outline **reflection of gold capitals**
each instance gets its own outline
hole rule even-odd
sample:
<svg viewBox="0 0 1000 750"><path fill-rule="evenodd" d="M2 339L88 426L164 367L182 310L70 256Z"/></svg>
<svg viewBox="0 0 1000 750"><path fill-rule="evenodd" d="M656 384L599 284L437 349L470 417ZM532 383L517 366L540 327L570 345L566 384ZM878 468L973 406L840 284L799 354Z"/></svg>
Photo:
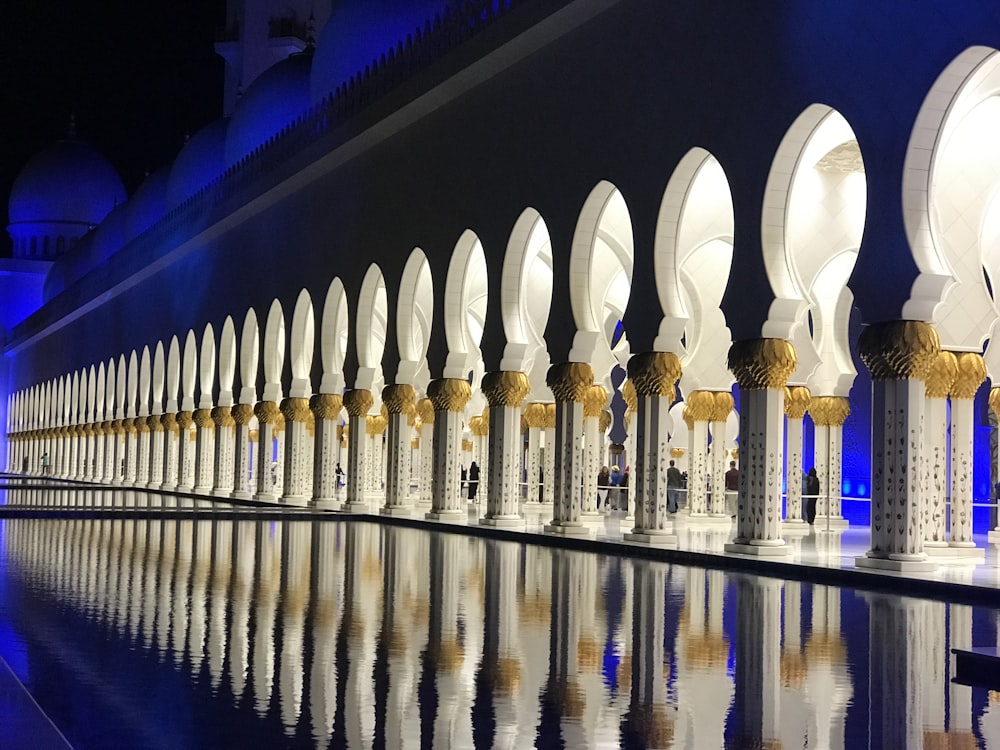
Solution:
<svg viewBox="0 0 1000 750"><path fill-rule="evenodd" d="M553 393L557 401L567 402L582 403L586 394L587 389L593 384L593 369L589 363L567 362L551 366L546 377L546 383Z"/></svg>
<svg viewBox="0 0 1000 750"><path fill-rule="evenodd" d="M974 352L961 352L956 355L958 372L950 393L952 399L959 399L970 400L974 399L979 388L986 379L986 367L982 356Z"/></svg>
<svg viewBox="0 0 1000 750"><path fill-rule="evenodd" d="M224 406L217 406L211 410L211 416L212 420L216 426L224 428L230 428L234 427L236 423L232 415L232 407Z"/></svg>
<svg viewBox="0 0 1000 750"><path fill-rule="evenodd" d="M519 612L519 619L522 623L529 624L534 624L548 626L551 614L551 601L549 597L542 595L525 595L524 599Z"/></svg>
<svg viewBox="0 0 1000 750"><path fill-rule="evenodd" d="M806 411L809 409L811 396L809 389L802 386L791 386L785 388L784 409L786 416L792 419L802 419Z"/></svg>
<svg viewBox="0 0 1000 750"><path fill-rule="evenodd" d="M714 393L709 391L697 390L689 394L686 401L686 410L694 422L705 422L712 421L715 411L715 402Z"/></svg>
<svg viewBox="0 0 1000 750"><path fill-rule="evenodd" d="M242 426L249 425L254 415L254 410L252 404L235 404L231 409L231 415L234 421L234 424Z"/></svg>
<svg viewBox="0 0 1000 750"><path fill-rule="evenodd" d="M423 398L417 402L416 409L422 425L430 425L434 423L435 411L433 402L428 398Z"/></svg>
<svg viewBox="0 0 1000 750"><path fill-rule="evenodd" d="M271 401L258 401L257 404L253 409L254 416L256 416L258 424L276 424L281 415L281 410L275 402Z"/></svg>
<svg viewBox="0 0 1000 750"><path fill-rule="evenodd" d="M670 456L674 459L678 459L682 458L685 454L685 450L686 449L682 448L675 447L670 449Z"/></svg>
<svg viewBox="0 0 1000 750"><path fill-rule="evenodd" d="M420 447L420 439L416 437L412 438L411 437L410 446L412 450L418 450Z"/></svg>
<svg viewBox="0 0 1000 750"><path fill-rule="evenodd" d="M343 405L350 417L365 417L368 413L372 406L374 401L371 391L364 389L353 389L345 392L343 396Z"/></svg>
<svg viewBox="0 0 1000 750"><path fill-rule="evenodd" d="M633 355L627 363L628 380L633 383L636 393L643 396L650 397L655 396L673 399L675 392L675 386L682 372L680 359L674 354L667 352L647 352Z"/></svg>
<svg viewBox="0 0 1000 750"><path fill-rule="evenodd" d="M497 667L496 682L498 691L503 695L510 696L517 694L520 686L522 674L521 666L519 660L514 657L502 657L498 659Z"/></svg>
<svg viewBox="0 0 1000 750"><path fill-rule="evenodd" d="M286 423L306 423L310 414L309 403L308 399L300 397L292 397L283 399L280 405L280 411Z"/></svg>
<svg viewBox="0 0 1000 750"><path fill-rule="evenodd" d="M433 404L435 410L456 413L462 412L471 397L471 385L463 379L449 378L432 380L427 386L427 396Z"/></svg>
<svg viewBox="0 0 1000 750"><path fill-rule="evenodd" d="M716 422L725 422L734 409L734 399L730 392L723 391L713 392L714 406L711 421Z"/></svg>
<svg viewBox="0 0 1000 750"><path fill-rule="evenodd" d="M807 660L811 662L819 662L836 665L843 664L846 659L846 648L844 642L839 633L831 634L814 632L809 637L805 645L805 655Z"/></svg>
<svg viewBox="0 0 1000 750"><path fill-rule="evenodd" d="M577 719L583 716L586 704L585 696L583 690L577 685L575 680L571 678L565 684L563 690L562 713L564 717Z"/></svg>
<svg viewBox="0 0 1000 750"><path fill-rule="evenodd" d="M589 671L595 671L601 666L601 647L597 640L592 637L586 636L581 636L578 641L577 646L577 654L578 664L581 669Z"/></svg>
<svg viewBox="0 0 1000 750"><path fill-rule="evenodd" d="M612 423L612 416L611 412L607 410L603 410L599 418L599 430L602 434L607 432Z"/></svg>
<svg viewBox="0 0 1000 750"><path fill-rule="evenodd" d="M958 375L958 362L954 353L946 351L940 351L932 363L925 377L925 394L927 398L943 399L947 398Z"/></svg>
<svg viewBox="0 0 1000 750"><path fill-rule="evenodd" d="M416 396L414 387L409 384L393 384L385 387L382 392L382 402L386 409L388 414L409 414L413 412L415 408L415 400Z"/></svg>
<svg viewBox="0 0 1000 750"><path fill-rule="evenodd" d="M809 412L814 424L818 426L843 426L850 413L850 404L848 398L828 396L820 396L810 399Z"/></svg>
<svg viewBox="0 0 1000 750"><path fill-rule="evenodd" d="M859 336L859 355L875 381L914 379L924 380L941 349L937 332L929 323L918 321L891 321L868 325Z"/></svg>
<svg viewBox="0 0 1000 750"><path fill-rule="evenodd" d="M530 383L526 373L519 371L496 371L486 373L482 379L481 388L490 406L516 408L520 407L530 391Z"/></svg>
<svg viewBox="0 0 1000 750"><path fill-rule="evenodd" d="M714 669L725 669L728 662L729 650L729 644L724 635L720 633L709 633L687 633L686 638L686 645L685 650L687 658L687 663L693 667L698 667Z"/></svg>
<svg viewBox="0 0 1000 750"><path fill-rule="evenodd" d="M797 355L791 343L783 339L762 338L737 341L731 345L728 356L728 367L733 373L740 388L759 390L784 388L789 376L793 373L797 366Z"/></svg>
<svg viewBox="0 0 1000 750"><path fill-rule="evenodd" d="M638 401L637 391L635 385L631 379L626 379L621 386L621 391L622 397L626 404L626 417L637 411Z"/></svg>
<svg viewBox="0 0 1000 750"><path fill-rule="evenodd" d="M1000 691L990 690L988 693L988 699L989 703L994 704L1000 703Z"/></svg>
<svg viewBox="0 0 1000 750"><path fill-rule="evenodd" d="M608 400L607 392L603 386L599 385L594 385L586 390L583 402L585 418L599 418Z"/></svg>
<svg viewBox="0 0 1000 750"><path fill-rule="evenodd" d="M343 408L343 400L341 395L337 394L314 394L309 401L309 406L316 418L322 420L336 420Z"/></svg>
<svg viewBox="0 0 1000 750"><path fill-rule="evenodd" d="M450 637L441 644L439 654L439 664L447 671L451 673L457 672L462 666L464 659L464 653L462 648L457 639Z"/></svg>
<svg viewBox="0 0 1000 750"><path fill-rule="evenodd" d="M781 654L780 668L782 685L794 688L798 688L803 685L808 672L806 660L801 652L789 650Z"/></svg>
<svg viewBox="0 0 1000 750"><path fill-rule="evenodd" d="M463 439L461 442L461 450L464 452L472 452L473 448L473 444L471 440Z"/></svg>
<svg viewBox="0 0 1000 750"><path fill-rule="evenodd" d="M642 709L640 715L640 733L648 747L665 748L672 746L675 738L675 720L667 714L667 708L660 703L651 707Z"/></svg>

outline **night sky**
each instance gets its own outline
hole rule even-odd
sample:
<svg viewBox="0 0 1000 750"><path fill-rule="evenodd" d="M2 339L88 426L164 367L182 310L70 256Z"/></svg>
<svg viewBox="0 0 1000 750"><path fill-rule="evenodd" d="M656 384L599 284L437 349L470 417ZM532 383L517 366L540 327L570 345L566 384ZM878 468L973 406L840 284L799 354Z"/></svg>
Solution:
<svg viewBox="0 0 1000 750"><path fill-rule="evenodd" d="M0 30L0 65L2 72L0 187L3 226L0 256L10 256L10 243L6 232L8 199L11 185L27 159L67 133L71 113L76 115L78 136L100 150L118 170L131 196L146 174L171 161L182 145L185 133L192 133L221 115L223 62L213 51L214 36L225 18L225 0L13 0L5 4Z"/></svg>

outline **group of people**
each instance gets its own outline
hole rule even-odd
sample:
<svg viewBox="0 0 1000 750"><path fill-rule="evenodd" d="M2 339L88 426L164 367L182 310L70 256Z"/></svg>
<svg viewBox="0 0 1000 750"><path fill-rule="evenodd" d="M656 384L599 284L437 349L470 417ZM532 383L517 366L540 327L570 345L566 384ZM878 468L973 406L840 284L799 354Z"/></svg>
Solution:
<svg viewBox="0 0 1000 750"><path fill-rule="evenodd" d="M612 510L610 509L626 510L628 501L627 490L629 481L630 467L626 466L623 472L619 465L614 465L609 469L606 465L601 467L597 479L597 502L598 510Z"/></svg>

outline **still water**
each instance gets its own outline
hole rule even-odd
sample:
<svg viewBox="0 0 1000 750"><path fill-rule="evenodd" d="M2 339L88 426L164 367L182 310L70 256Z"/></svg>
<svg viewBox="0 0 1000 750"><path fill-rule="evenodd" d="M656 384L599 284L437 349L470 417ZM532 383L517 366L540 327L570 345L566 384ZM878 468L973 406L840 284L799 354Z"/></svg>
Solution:
<svg viewBox="0 0 1000 750"><path fill-rule="evenodd" d="M189 520L117 517L97 520L7 519L0 522L0 654L75 748L559 748L911 748L936 746L1000 748L999 696L951 683L951 646L996 644L996 611L687 567L352 521L314 520L272 522L216 517Z"/></svg>

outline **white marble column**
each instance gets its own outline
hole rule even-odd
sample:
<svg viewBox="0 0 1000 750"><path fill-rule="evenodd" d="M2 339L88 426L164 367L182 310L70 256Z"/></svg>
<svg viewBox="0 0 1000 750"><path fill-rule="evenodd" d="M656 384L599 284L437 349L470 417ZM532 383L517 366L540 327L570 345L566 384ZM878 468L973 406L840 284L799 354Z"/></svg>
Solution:
<svg viewBox="0 0 1000 750"><path fill-rule="evenodd" d="M936 567L927 557L923 547L922 486L924 477L921 461L924 445L925 377L940 349L937 333L930 324L914 321L895 321L870 325L863 330L859 343L861 357L871 373L873 383L872 422L873 479L871 517L871 550L855 560L857 565L895 570L930 571Z"/></svg>
<svg viewBox="0 0 1000 750"><path fill-rule="evenodd" d="M787 379L797 366L797 358L792 344L782 339L754 339L734 342L729 353L729 365L740 387L740 469L736 536L733 544L726 544L725 551L763 555L786 554L789 549L781 535L781 522L784 426L784 390Z"/></svg>
<svg viewBox="0 0 1000 750"><path fill-rule="evenodd" d="M137 459L136 476L134 485L138 487L147 487L150 481L151 469L151 431L148 420L148 415L141 415L134 420L135 427L137 434ZM84 455L82 460L85 464L85 442L81 438L81 451Z"/></svg>
<svg viewBox="0 0 1000 750"><path fill-rule="evenodd" d="M432 485L434 470L434 424L436 416L433 403L429 398L424 398L418 402L417 408L420 419L419 436L419 458L420 462L418 504L428 509L433 504L433 494Z"/></svg>
<svg viewBox="0 0 1000 750"><path fill-rule="evenodd" d="M521 407L524 399L530 391L530 384L525 373L517 371L497 371L488 373L482 379L482 389L490 407L487 468L490 473L486 486L486 515L480 522L485 525L504 527L520 527L525 523L520 514L520 475L522 439L521 434Z"/></svg>
<svg viewBox="0 0 1000 750"><path fill-rule="evenodd" d="M637 396L635 465L631 481L636 485L635 526L630 533L625 534L626 541L655 545L676 545L677 539L667 505L667 474L669 459L668 431L669 409L674 398L676 383L681 374L680 359L673 353L649 352L631 356L628 365L628 374L635 387Z"/></svg>
<svg viewBox="0 0 1000 750"><path fill-rule="evenodd" d="M234 459L235 449L236 423L232 415L231 396L229 402L221 404L212 410L211 415L214 424L216 437L214 446L212 496L228 498L232 496L235 476Z"/></svg>
<svg viewBox="0 0 1000 750"><path fill-rule="evenodd" d="M958 374L951 389L951 494L949 547L954 555L984 556L985 551L976 547L972 537L973 467L974 401L976 394L986 377L985 364L981 355L973 352L956 353Z"/></svg>
<svg viewBox="0 0 1000 750"><path fill-rule="evenodd" d="M163 414L152 414L148 421L151 430L150 439L150 455L149 476L147 488L158 489L163 485L165 434L162 418Z"/></svg>
<svg viewBox="0 0 1000 750"><path fill-rule="evenodd" d="M809 410L815 426L815 446L817 475L820 481L820 497L817 502L816 524L823 527L845 528L848 524L841 511L842 462L842 445L843 425L850 413L850 402L846 397L820 396L811 398Z"/></svg>
<svg viewBox="0 0 1000 750"><path fill-rule="evenodd" d="M162 415L161 420L164 430L164 447L163 470L161 489L172 490L177 487L179 476L179 457L180 429L176 413L168 411Z"/></svg>
<svg viewBox="0 0 1000 750"><path fill-rule="evenodd" d="M600 468L600 458L603 451L603 436L600 430L600 420L608 400L606 390L600 385L592 385L584 396L584 468L581 518L585 521L601 523L601 515L598 511L597 478Z"/></svg>
<svg viewBox="0 0 1000 750"><path fill-rule="evenodd" d="M280 434L280 425L284 422L278 403L271 401L259 401L254 408L254 413L258 420L258 434L256 464L256 491L253 499L274 502L277 498L277 489L272 467L275 435Z"/></svg>
<svg viewBox="0 0 1000 750"><path fill-rule="evenodd" d="M729 454L726 447L726 436L727 420L734 407L734 401L731 393L726 391L712 392L714 407L710 423L712 439L711 448L711 494L709 504L709 515L714 518L724 520L728 523L731 514L727 508L726 497L725 475L729 467Z"/></svg>
<svg viewBox="0 0 1000 750"><path fill-rule="evenodd" d="M678 710L668 691L668 666L672 658L665 650L664 592L666 585L666 567L643 560L633 561L633 609L630 704L627 719L645 747L664 747L673 746L667 738L675 738ZM643 440L637 440L636 473L641 460ZM638 506L642 503L642 489L637 487ZM654 397L658 400L669 401L670 397ZM637 507L636 518L643 512ZM643 411L641 394L639 412Z"/></svg>
<svg viewBox="0 0 1000 750"><path fill-rule="evenodd" d="M135 486L137 473L138 459L138 431L135 417L123 419L125 470L123 482L126 486ZM73 439L74 460L78 443Z"/></svg>
<svg viewBox="0 0 1000 750"><path fill-rule="evenodd" d="M416 406L415 390L411 384L394 384L385 387L381 395L387 411L386 473L385 504L380 510L380 515L393 516L410 516L413 511L408 499L410 479L410 435L412 431L408 421Z"/></svg>
<svg viewBox="0 0 1000 750"><path fill-rule="evenodd" d="M309 406L309 400L304 397L290 397L282 400L280 407L284 423L283 442L284 449L282 457L283 466L280 501L285 505L306 506L312 496L312 476L309 458L313 450L313 446L308 423L312 416Z"/></svg>
<svg viewBox="0 0 1000 750"><path fill-rule="evenodd" d="M555 403L545 405L545 416L544 429L541 434L543 441L542 489L541 502L546 505L554 505L555 499L556 453L556 410Z"/></svg>
<svg viewBox="0 0 1000 750"><path fill-rule="evenodd" d="M803 418L810 402L810 391L802 386L786 387L784 407L786 419L786 459L787 463L786 508L784 523L794 527L805 525L802 496L803 460Z"/></svg>
<svg viewBox="0 0 1000 750"><path fill-rule="evenodd" d="M211 407L203 407L194 411L192 417L196 427L196 435L194 469L194 492L201 494L208 494L212 491L214 476L214 465L216 434Z"/></svg>
<svg viewBox="0 0 1000 750"><path fill-rule="evenodd" d="M370 390L360 389L346 391L343 397L343 404L349 415L348 436L347 487L345 510L356 512L368 512L368 503L365 494L365 481L367 473L367 415L373 403L373 398Z"/></svg>
<svg viewBox="0 0 1000 750"><path fill-rule="evenodd" d="M105 433L107 422L102 421L94 423L94 472L92 478L96 483L103 483L105 480L105 449L107 440ZM20 471L19 462L14 471Z"/></svg>
<svg viewBox="0 0 1000 750"><path fill-rule="evenodd" d="M922 457L924 494L923 503L924 547L929 554L948 551L946 528L948 481L947 433L948 429L947 398L958 372L956 356L952 353L943 351L938 354L925 379L925 449Z"/></svg>
<svg viewBox="0 0 1000 750"><path fill-rule="evenodd" d="M433 439L434 471L432 478L432 507L425 517L434 520L457 521L464 522L467 517L465 500L460 497L461 465L462 418L465 407L471 396L471 387L464 379L447 379L431 380L426 393L434 406Z"/></svg>
<svg viewBox="0 0 1000 750"><path fill-rule="evenodd" d="M1000 387L992 387L988 399L989 407L1000 424ZM988 532L988 540L990 544L1000 543L1000 519L998 519L998 526ZM1000 450L998 454L993 456L993 462L1000 461ZM1000 467L994 467L997 476L1000 476Z"/></svg>
<svg viewBox="0 0 1000 750"><path fill-rule="evenodd" d="M586 535L591 531L581 522L584 462L583 439L583 401L587 391L593 383L593 370L588 363L570 363L554 365L547 374L547 384L552 390L555 397L556 424L555 429L555 497L552 522L544 527L545 534Z"/></svg>
<svg viewBox="0 0 1000 750"><path fill-rule="evenodd" d="M714 409L714 401L708 391L696 391L688 395L684 412L686 422L689 418L689 464L687 488L689 515L695 518L708 516L707 480L708 474L707 448L708 432L708 421Z"/></svg>
<svg viewBox="0 0 1000 750"><path fill-rule="evenodd" d="M310 405L315 421L315 428L313 490L313 504L319 508L339 508L339 502L336 498L338 477L336 471L339 441L338 437L337 422L343 407L342 397L338 394L316 394L310 400Z"/></svg>
<svg viewBox="0 0 1000 750"><path fill-rule="evenodd" d="M182 410L177 413L176 417L178 428L178 442L177 461L178 473L176 489L180 491L191 491L194 485L195 452L196 444L192 437L193 411Z"/></svg>
<svg viewBox="0 0 1000 750"><path fill-rule="evenodd" d="M93 482L96 471L96 433L95 429L96 425L93 422L89 422L83 426L84 433L83 436L83 443L85 447L85 459L82 478L84 481Z"/></svg>
<svg viewBox="0 0 1000 750"><path fill-rule="evenodd" d="M238 403L231 408L231 413L234 423L234 446L232 490L232 498L237 499L251 500L254 489L251 485L251 422L254 416L252 403Z"/></svg>
<svg viewBox="0 0 1000 750"><path fill-rule="evenodd" d="M536 504L541 502L541 447L542 433L545 428L546 413L545 404L539 403L530 403L523 408L523 414L527 424L528 447L525 457L526 504Z"/></svg>

